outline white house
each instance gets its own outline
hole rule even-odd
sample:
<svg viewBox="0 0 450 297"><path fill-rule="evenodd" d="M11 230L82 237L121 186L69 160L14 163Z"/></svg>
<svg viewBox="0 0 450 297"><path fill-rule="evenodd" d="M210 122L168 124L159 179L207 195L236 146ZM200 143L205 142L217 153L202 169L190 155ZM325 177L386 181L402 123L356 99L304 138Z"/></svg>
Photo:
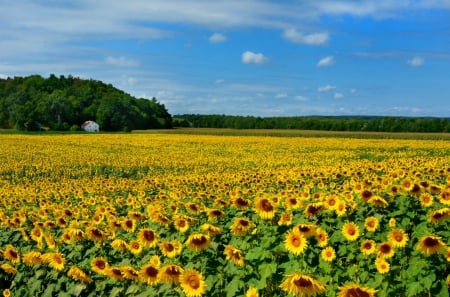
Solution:
<svg viewBox="0 0 450 297"><path fill-rule="evenodd" d="M90 121L86 121L81 125L81 129L87 132L99 132L99 126L96 122L92 121L88 120Z"/></svg>

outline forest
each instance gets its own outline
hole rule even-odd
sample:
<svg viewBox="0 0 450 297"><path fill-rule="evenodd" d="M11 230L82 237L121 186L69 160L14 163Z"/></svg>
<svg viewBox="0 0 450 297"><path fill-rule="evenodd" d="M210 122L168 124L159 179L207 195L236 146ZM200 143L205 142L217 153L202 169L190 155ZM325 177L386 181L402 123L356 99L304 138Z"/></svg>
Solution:
<svg viewBox="0 0 450 297"><path fill-rule="evenodd" d="M182 115L173 115L173 125L177 127L221 128L248 129L291 129L314 130L337 131L363 131L386 132L450 132L450 118L416 117L369 116L308 116L286 117L266 117L244 116L214 115L184 114Z"/></svg>
<svg viewBox="0 0 450 297"><path fill-rule="evenodd" d="M70 130L75 131L80 130L80 125L87 120L94 120L99 124L102 131L130 131L136 129L172 128L172 118L163 104L159 103L155 98L150 99L136 98L114 87L110 84L106 84L100 81L69 76L56 76L52 74L47 78L37 75L0 79L0 128L6 129L29 130L36 130L42 127L47 130L66 131Z"/></svg>

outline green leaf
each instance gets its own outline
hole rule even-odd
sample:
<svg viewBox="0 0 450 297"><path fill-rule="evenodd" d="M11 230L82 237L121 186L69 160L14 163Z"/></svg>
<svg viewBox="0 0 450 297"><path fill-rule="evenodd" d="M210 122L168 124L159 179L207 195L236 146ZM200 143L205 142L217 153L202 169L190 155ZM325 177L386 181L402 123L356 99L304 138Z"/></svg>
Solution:
<svg viewBox="0 0 450 297"><path fill-rule="evenodd" d="M55 284L49 284L47 285L45 290L41 296L42 297L52 297L55 290Z"/></svg>
<svg viewBox="0 0 450 297"><path fill-rule="evenodd" d="M123 290L123 287L115 287L110 291L109 296L111 297L120 296L120 294Z"/></svg>
<svg viewBox="0 0 450 297"><path fill-rule="evenodd" d="M234 277L230 283L226 286L227 295L225 296L229 297L233 297L237 295L236 292L240 290L244 285L244 282L238 277Z"/></svg>
<svg viewBox="0 0 450 297"><path fill-rule="evenodd" d="M434 281L435 281L436 277L434 273L432 273L428 275L422 278L421 278L420 282L426 290L430 290L431 286L432 286Z"/></svg>
<svg viewBox="0 0 450 297"><path fill-rule="evenodd" d="M412 282L407 285L406 296L407 297L411 297L421 292L422 292L422 287L420 283L418 282Z"/></svg>
<svg viewBox="0 0 450 297"><path fill-rule="evenodd" d="M132 294L133 294L139 291L140 289L138 285L130 285L125 293L125 295Z"/></svg>
<svg viewBox="0 0 450 297"><path fill-rule="evenodd" d="M72 294L76 296L79 296L84 289L86 289L87 286L84 284L78 284L74 285L71 291Z"/></svg>

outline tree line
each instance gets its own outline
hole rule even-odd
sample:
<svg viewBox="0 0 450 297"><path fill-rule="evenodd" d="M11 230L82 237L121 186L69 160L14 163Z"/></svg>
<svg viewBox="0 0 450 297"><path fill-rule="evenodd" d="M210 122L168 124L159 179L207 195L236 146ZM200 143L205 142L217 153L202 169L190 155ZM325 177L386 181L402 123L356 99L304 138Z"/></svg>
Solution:
<svg viewBox="0 0 450 297"><path fill-rule="evenodd" d="M226 128L243 129L290 129L313 130L340 131L362 131L385 132L450 132L450 118L416 117L402 117L380 116L304 116L282 117L231 116L227 115L212 115L185 114L173 116L173 126L180 127Z"/></svg>
<svg viewBox="0 0 450 297"><path fill-rule="evenodd" d="M56 76L52 74L47 78L37 75L0 79L0 128L14 128L20 130L35 129L37 123L52 130L79 130L81 124L87 120L95 120L103 131L129 131L137 129L172 128L172 117L164 106L155 99L136 98L114 87L110 84L106 84L100 81L69 76Z"/></svg>

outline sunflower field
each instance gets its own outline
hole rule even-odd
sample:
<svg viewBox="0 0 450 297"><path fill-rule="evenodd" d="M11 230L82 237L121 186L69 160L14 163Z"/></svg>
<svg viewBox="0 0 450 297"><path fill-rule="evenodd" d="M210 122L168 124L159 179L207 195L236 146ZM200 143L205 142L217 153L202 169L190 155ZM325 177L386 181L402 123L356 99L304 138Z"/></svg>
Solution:
<svg viewBox="0 0 450 297"><path fill-rule="evenodd" d="M450 274L450 141L442 140L338 138L334 137L291 137L220 135L191 135L162 133L122 134L22 135L0 134L0 293L4 296L247 296L335 296L339 297L408 296L449 296Z"/></svg>

